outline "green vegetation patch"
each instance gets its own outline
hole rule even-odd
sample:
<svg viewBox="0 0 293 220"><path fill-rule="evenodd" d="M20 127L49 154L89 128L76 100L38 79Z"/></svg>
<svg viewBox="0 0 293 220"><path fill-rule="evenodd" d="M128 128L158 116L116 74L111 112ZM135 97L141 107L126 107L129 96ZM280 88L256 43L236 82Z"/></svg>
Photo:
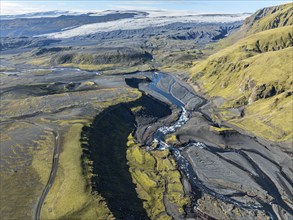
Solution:
<svg viewBox="0 0 293 220"><path fill-rule="evenodd" d="M236 118L229 121L230 123L235 124L245 129L249 128L249 131L259 136L261 136L271 140L285 141L293 138L293 101L292 96L287 93L281 94L271 98L259 100L246 107L245 114L244 118Z"/></svg>
<svg viewBox="0 0 293 220"><path fill-rule="evenodd" d="M17 121L1 125L1 133L0 137L1 145L1 161L0 184L1 182L0 197L1 202L0 211L1 219L32 219L32 209L36 203L43 189L45 183L50 172L50 167L52 159L52 153L54 137L51 133L46 130L40 130L39 127L32 123L21 121ZM25 129L25 134L22 133Z"/></svg>
<svg viewBox="0 0 293 220"><path fill-rule="evenodd" d="M267 30L283 27L289 26L293 26L293 3L287 4L265 8L259 10L249 17L245 19L245 20L241 28L237 31L233 33L228 37L214 44L208 45L205 52L211 54L211 52L218 51L232 45L242 38Z"/></svg>
<svg viewBox="0 0 293 220"><path fill-rule="evenodd" d="M204 61L196 63L192 70L192 76L193 80L200 84L202 91L206 92L206 96L213 97L221 96L227 101L220 106L219 113L220 118L238 126L249 132L270 140L277 141L284 141L289 139L293 136L292 117L293 113L292 102L292 86L293 82L292 67L292 62L288 61L293 59L292 48L293 43L292 32L293 25L264 31L250 36L238 42L231 46L212 55ZM242 114L235 117L228 114L230 110L236 108L242 108Z"/></svg>
<svg viewBox="0 0 293 220"><path fill-rule="evenodd" d="M293 25L293 3L288 3L290 4L285 4L258 10L254 15L247 19L246 18L245 24L250 25L248 33L255 33L260 32L262 31L276 28L281 27ZM256 15L261 15L262 16L258 16Z"/></svg>
<svg viewBox="0 0 293 220"><path fill-rule="evenodd" d="M169 154L169 150L159 151L147 151L137 144L131 133L128 138L127 147L127 158L133 180L137 187L136 190L140 198L144 200L143 205L151 219L173 219L168 214L163 200L166 199L177 207L177 210L183 217L184 213L184 206L188 204L189 200L185 195L181 182L181 178L180 174L176 168L175 162Z"/></svg>
<svg viewBox="0 0 293 220"><path fill-rule="evenodd" d="M210 130L213 131L220 133L223 133L229 131L233 131L233 129L231 128L224 127L220 127L210 126Z"/></svg>
<svg viewBox="0 0 293 220"><path fill-rule="evenodd" d="M42 209L42 219L112 219L112 216L105 202L101 196L91 193L87 178L84 176L81 164L82 149L80 145L80 134L83 124L73 124L65 135L63 142L63 149L60 154L59 165L54 183L46 198L45 202Z"/></svg>
<svg viewBox="0 0 293 220"><path fill-rule="evenodd" d="M166 134L165 141L166 143L172 145L178 144L179 142L176 136L177 135L172 134L168 134L167 136Z"/></svg>

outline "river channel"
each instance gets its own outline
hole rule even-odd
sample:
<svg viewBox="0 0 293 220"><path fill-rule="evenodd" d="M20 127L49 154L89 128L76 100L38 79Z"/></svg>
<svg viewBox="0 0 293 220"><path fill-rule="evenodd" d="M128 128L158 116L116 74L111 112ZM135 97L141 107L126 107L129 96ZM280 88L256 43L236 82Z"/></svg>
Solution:
<svg viewBox="0 0 293 220"><path fill-rule="evenodd" d="M170 149L179 170L187 179L195 195L195 206L202 193L206 193L217 199L244 209L260 210L266 213L272 220L279 219L272 208L272 204L277 204L292 215L292 210L283 200L276 186L266 174L246 155L246 151L242 150L224 149L209 146L200 142L194 142L182 147L174 147L165 143L165 136L174 132L185 124L190 118L191 113L186 110L183 102L173 96L171 92L164 91L157 86L164 75L163 73L154 73L148 86L149 89L159 94L169 100L176 108L180 109L180 114L177 121L168 126L164 125L157 129L153 134L153 145L146 148L150 150L159 150ZM142 202L137 196L129 171L126 158L126 144L128 135L135 130L137 125L133 114L131 114L130 108L137 106L143 106L147 110L145 117L152 118L154 122L171 114L170 108L150 96L143 95L141 99L136 102L128 104L121 104L107 109L101 114L96 117L89 138L90 138L89 147L91 158L94 162L94 171L93 188L105 198L111 211L117 219L147 219L146 213L142 206ZM255 182L258 184L274 198L273 201L265 202L255 197L255 202L247 203L236 200L232 196L248 196L241 192L231 195L227 195L221 194L207 187L200 179L188 160L185 156L184 151L190 147L194 147L205 150L219 157L220 153L227 152L237 153L247 160L254 169L256 173L251 175ZM226 161L247 172L240 166L226 159Z"/></svg>

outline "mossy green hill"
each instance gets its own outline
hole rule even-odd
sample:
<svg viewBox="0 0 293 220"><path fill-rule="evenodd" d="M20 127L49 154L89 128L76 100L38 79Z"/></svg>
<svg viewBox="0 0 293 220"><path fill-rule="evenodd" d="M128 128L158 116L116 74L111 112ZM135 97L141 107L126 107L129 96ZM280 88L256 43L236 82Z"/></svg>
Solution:
<svg viewBox="0 0 293 220"><path fill-rule="evenodd" d="M293 3L286 4L277 6L275 6L261 9L249 17L244 20L243 24L239 30L233 33L228 37L212 45L208 45L210 50L212 48L213 51L217 51L233 44L239 40L249 36L263 31L282 27L291 26L293 25ZM210 51L208 50L205 52L210 53Z"/></svg>
<svg viewBox="0 0 293 220"><path fill-rule="evenodd" d="M248 131L256 135L275 141L284 141L293 138L293 118L292 120L293 110L292 92L293 78L292 73L293 67L291 61L293 57L293 32L292 19L293 19L292 8L293 4L289 4L260 10L245 21L243 26L240 31L246 30L247 37L240 40L228 47L217 52L203 61L195 63L191 71L193 81L199 83L202 90L210 97L222 97L226 101L218 106L220 109L219 117ZM242 113L238 115L233 115L230 110L237 108Z"/></svg>
<svg viewBox="0 0 293 220"><path fill-rule="evenodd" d="M259 10L251 16L245 20L244 25L243 23L242 29L247 30L247 35L260 32L262 31L276 28L281 27L293 25L293 5L291 2L290 4L286 4L272 7L264 8Z"/></svg>

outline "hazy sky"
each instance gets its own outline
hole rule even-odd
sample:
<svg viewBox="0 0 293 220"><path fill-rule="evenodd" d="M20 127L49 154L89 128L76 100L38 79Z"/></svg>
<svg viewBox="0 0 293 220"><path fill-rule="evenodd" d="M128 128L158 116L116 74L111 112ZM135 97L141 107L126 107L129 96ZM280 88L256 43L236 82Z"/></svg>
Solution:
<svg viewBox="0 0 293 220"><path fill-rule="evenodd" d="M197 12L225 13L254 12L259 8L291 2L293 0L277 0L273 1L263 0L235 0L237 1L229 0L223 1L207 0L203 1L199 0L175 0L171 1L167 0L155 1L140 1L132 0L108 1L94 0L90 1L66 0L49 0L51 1L36 0L26 1L0 0L1 4L0 6L2 15L7 14L19 14L40 11L59 10L82 11L90 11L113 10L124 10L128 9L141 10L157 9L172 10L185 10Z"/></svg>

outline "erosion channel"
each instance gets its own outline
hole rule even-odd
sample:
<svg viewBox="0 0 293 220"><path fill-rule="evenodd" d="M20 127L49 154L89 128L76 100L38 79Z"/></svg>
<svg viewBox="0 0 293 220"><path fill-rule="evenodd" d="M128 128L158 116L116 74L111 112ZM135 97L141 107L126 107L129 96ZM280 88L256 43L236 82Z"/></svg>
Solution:
<svg viewBox="0 0 293 220"><path fill-rule="evenodd" d="M204 110L207 103L204 99L198 96L183 82L167 74L159 73L136 73L128 75L125 80L128 85L139 89L143 94L141 98L136 101L110 107L97 116L90 127L84 127L82 138L88 138L88 143L83 145L84 156L93 162L92 189L104 197L115 218L120 219L149 219L143 205L143 200L139 199L130 172L126 153L128 137L132 133L137 141L141 144L146 151L159 151L168 148L177 164L177 168L180 172L185 190L193 198L191 208L185 210L185 217L198 217L203 214L200 210L204 209L197 203L204 197L209 196L224 203L232 205L233 209L240 209L244 212L243 217L266 216L271 219L278 219L280 215L279 210L286 216L291 216L293 212L284 194L290 194L290 185L292 181L279 165L273 164L280 172L279 180L284 189L283 193L278 190L278 183L266 169L265 161L269 161L269 148L257 140L233 130L228 130L219 134L208 131L203 135L199 130L202 125L219 128ZM178 141L175 145L166 142L166 136L175 133ZM238 146L235 150L235 138L238 142ZM225 143L226 147L220 146L221 141ZM210 220L216 215L207 216ZM256 149L250 149L246 146L252 146ZM190 133L193 128L195 135ZM141 109L136 112L132 109Z"/></svg>

